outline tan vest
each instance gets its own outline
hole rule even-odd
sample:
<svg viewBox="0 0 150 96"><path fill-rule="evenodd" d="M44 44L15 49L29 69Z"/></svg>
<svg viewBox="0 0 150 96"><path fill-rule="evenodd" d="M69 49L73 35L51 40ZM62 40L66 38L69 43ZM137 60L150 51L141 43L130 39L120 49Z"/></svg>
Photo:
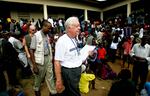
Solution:
<svg viewBox="0 0 150 96"><path fill-rule="evenodd" d="M36 39L36 44L37 42L36 47L36 49L34 54L35 58L35 62L41 65L45 64L44 63L44 41L41 34L41 31L39 31L35 33ZM50 56L50 60L52 60L52 53L51 46L49 42L49 39L48 41L49 45L48 43L49 47L50 55L49 53ZM47 38L50 38L48 36L47 34Z"/></svg>

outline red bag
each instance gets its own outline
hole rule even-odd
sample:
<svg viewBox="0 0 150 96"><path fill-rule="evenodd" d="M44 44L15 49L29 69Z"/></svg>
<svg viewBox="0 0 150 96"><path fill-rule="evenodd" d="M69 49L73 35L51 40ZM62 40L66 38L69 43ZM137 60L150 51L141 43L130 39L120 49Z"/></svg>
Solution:
<svg viewBox="0 0 150 96"><path fill-rule="evenodd" d="M105 64L102 64L101 77L102 79L106 80L108 78L107 73L107 69Z"/></svg>
<svg viewBox="0 0 150 96"><path fill-rule="evenodd" d="M108 79L113 79L117 78L117 74L114 72L113 71L110 66L106 63L107 64L102 64L101 77L101 78L105 80Z"/></svg>

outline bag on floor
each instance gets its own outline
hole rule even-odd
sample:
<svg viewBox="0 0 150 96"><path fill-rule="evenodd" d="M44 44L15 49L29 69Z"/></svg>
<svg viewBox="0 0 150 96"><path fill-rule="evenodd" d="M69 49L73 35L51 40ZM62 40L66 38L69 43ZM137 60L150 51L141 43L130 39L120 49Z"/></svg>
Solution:
<svg viewBox="0 0 150 96"><path fill-rule="evenodd" d="M101 78L105 80L108 79L113 79L117 78L117 74L114 72L113 71L110 66L106 63L107 64L102 64L101 77Z"/></svg>

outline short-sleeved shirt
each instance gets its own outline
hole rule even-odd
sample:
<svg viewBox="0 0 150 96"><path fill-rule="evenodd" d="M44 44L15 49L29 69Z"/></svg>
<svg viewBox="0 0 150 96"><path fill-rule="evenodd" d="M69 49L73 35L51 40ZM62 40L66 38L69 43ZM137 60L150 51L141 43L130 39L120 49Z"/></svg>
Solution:
<svg viewBox="0 0 150 96"><path fill-rule="evenodd" d="M82 60L80 60L79 56L81 55L79 54L78 53L77 48L77 44L74 42L76 42L75 39L73 39L69 38L67 34L64 34L64 35L60 37L56 43L55 50L55 60L57 60L61 61L61 66L69 68L75 68L81 66L82 62Z"/></svg>
<svg viewBox="0 0 150 96"><path fill-rule="evenodd" d="M16 50L19 54L20 53L24 52L22 43L21 42L21 41L13 37L10 37L8 40L13 46Z"/></svg>
<svg viewBox="0 0 150 96"><path fill-rule="evenodd" d="M29 34L28 33L25 37L26 41L26 44L28 48L30 48L31 40L31 38Z"/></svg>
<svg viewBox="0 0 150 96"><path fill-rule="evenodd" d="M37 44L36 40L36 36L34 35L31 39L30 49L36 49L36 42Z"/></svg>

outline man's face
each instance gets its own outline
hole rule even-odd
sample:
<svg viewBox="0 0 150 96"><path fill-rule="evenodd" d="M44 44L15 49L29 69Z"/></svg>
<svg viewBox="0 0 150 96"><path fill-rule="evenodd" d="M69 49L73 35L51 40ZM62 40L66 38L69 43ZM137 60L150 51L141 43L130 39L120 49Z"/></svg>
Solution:
<svg viewBox="0 0 150 96"><path fill-rule="evenodd" d="M142 46L143 46L148 42L147 39L148 38L142 38L141 45Z"/></svg>
<svg viewBox="0 0 150 96"><path fill-rule="evenodd" d="M79 35L80 31L81 27L80 29L80 25L79 21L76 21L74 24L69 27L69 30L74 37L77 37L75 36Z"/></svg>
<svg viewBox="0 0 150 96"><path fill-rule="evenodd" d="M43 32L46 34L48 34L51 30L52 27L50 23L47 23L47 25L43 27Z"/></svg>
<svg viewBox="0 0 150 96"><path fill-rule="evenodd" d="M29 30L30 33L33 34L36 32L36 28L31 26Z"/></svg>

